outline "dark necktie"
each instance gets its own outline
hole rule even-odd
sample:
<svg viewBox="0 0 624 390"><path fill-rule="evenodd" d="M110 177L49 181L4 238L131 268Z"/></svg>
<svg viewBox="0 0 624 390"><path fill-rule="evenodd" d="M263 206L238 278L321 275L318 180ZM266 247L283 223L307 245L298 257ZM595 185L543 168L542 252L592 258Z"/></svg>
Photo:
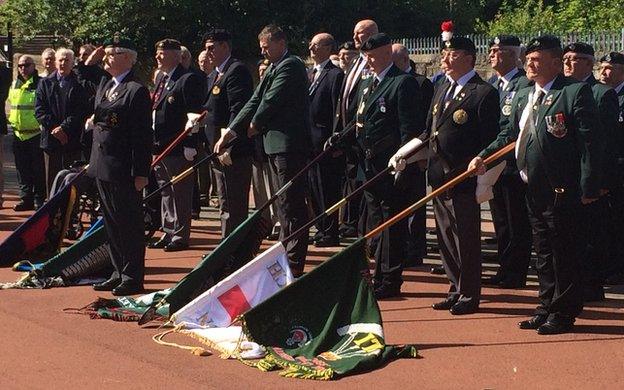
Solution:
<svg viewBox="0 0 624 390"><path fill-rule="evenodd" d="M317 69L315 66L309 73L308 75L310 84L312 85L314 83L317 71Z"/></svg>
<svg viewBox="0 0 624 390"><path fill-rule="evenodd" d="M456 82L452 82L445 94L443 100L443 110L445 110L454 96L454 94L457 84Z"/></svg>
<svg viewBox="0 0 624 390"><path fill-rule="evenodd" d="M541 105L546 92L542 91L541 89L537 91L537 93L533 107L533 115L534 123L537 127L538 118L538 114L539 108Z"/></svg>
<svg viewBox="0 0 624 390"><path fill-rule="evenodd" d="M157 103L159 100L161 96L168 79L168 75L164 75L161 79L154 93L152 101L153 103L153 109L156 109Z"/></svg>

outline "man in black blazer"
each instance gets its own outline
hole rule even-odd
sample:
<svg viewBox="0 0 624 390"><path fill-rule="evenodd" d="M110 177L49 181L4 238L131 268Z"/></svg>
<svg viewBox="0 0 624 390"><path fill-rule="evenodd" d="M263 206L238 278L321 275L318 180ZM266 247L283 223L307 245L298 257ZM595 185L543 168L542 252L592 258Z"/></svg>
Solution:
<svg viewBox="0 0 624 390"><path fill-rule="evenodd" d="M334 65L329 58L335 46L334 38L330 34L322 33L314 36L310 42L309 49L314 65L308 72L310 83L309 89L310 105L310 116L312 143L312 155L316 155L322 152L325 142L331 135L335 112L344 74L342 70ZM309 177L313 210L315 215L319 215L341 198L341 186L344 174L343 156L333 155L325 158L309 171ZM339 244L338 229L338 214L334 214L321 220L316 226L318 231L315 237L315 246L320 247L335 246Z"/></svg>
<svg viewBox="0 0 624 390"><path fill-rule="evenodd" d="M498 181L493 188L493 198L490 202L490 206L496 234L498 249L498 257L500 266L496 274L485 282L503 288L518 288L525 287L531 251L531 231L525 197L526 193L526 184L521 180L514 155L510 154L506 159L506 166ZM505 127L508 123L511 110L511 103L516 93L521 89L530 85L530 81L525 77L525 71L517 67L520 50L520 41L516 36L508 35L501 35L494 38L490 41L489 61L496 74L488 81L499 91L500 112L500 128Z"/></svg>
<svg viewBox="0 0 624 390"><path fill-rule="evenodd" d="M423 140L428 139L432 154L428 163L428 183L435 189L465 170L473 155L494 140L499 130L500 107L498 93L492 86L480 78L474 70L476 50L473 42L469 38L455 37L447 41L442 51L442 67L445 71L447 80L436 88L427 122L427 130L419 137ZM480 208L475 198L476 178L468 179L434 200L434 208L440 253L450 285L447 299L432 306L436 310L448 310L455 315L474 313L478 310L481 287L480 229Z"/></svg>
<svg viewBox="0 0 624 390"><path fill-rule="evenodd" d="M363 76L368 75L369 71L367 58L362 52L354 59L346 70L335 111L334 132L341 132L353 119L357 109L357 92ZM340 234L344 237L354 237L358 235L358 224L366 222L360 220L361 216L365 219L362 212L363 197L355 196L345 206L340 226ZM357 155L348 149L345 153L346 166L343 196L346 196L363 183L357 178ZM363 43L371 36L379 32L377 24L372 20L361 20L354 26L353 38L356 49L360 50Z"/></svg>
<svg viewBox="0 0 624 390"><path fill-rule="evenodd" d="M406 243L406 255L403 261L404 267L411 267L418 266L423 264L423 259L427 254L426 231L426 208L421 208L408 218L408 233ZM433 84L428 78L416 72L412 65L407 48L401 44L395 43L392 46L394 64L400 69L414 77L417 81L420 93L418 107L420 113L419 117L421 120L419 134L425 129L425 123L433 94ZM410 202L415 202L426 195L426 184L425 173L415 166L408 167L408 171L402 174L410 176L412 192L410 198Z"/></svg>
<svg viewBox="0 0 624 390"><path fill-rule="evenodd" d="M202 108L207 111L206 124L206 139L221 139L221 130L226 128L253 94L253 82L251 74L243 62L231 56L232 47L231 36L226 30L216 29L207 34L205 45L208 58L215 65L215 69L208 78L208 94ZM249 192L251 180L253 146L253 141L245 136L236 140L234 145L227 151L228 156L220 156L219 162L215 162L213 167L219 199L222 234L223 239L227 236L241 223L247 218L249 210Z"/></svg>
<svg viewBox="0 0 624 390"><path fill-rule="evenodd" d="M387 167L388 161L401 145L414 138L421 129L423 121L419 116L420 93L415 78L406 74L392 63L392 50L390 38L382 32L371 36L362 46L362 50L366 52L371 72L370 76L363 80L357 97L358 107L354 121L355 131L355 145L358 151L360 174L363 180L369 180ZM375 253L376 267L374 279L375 295L378 300L399 295L402 282L402 263L405 253L405 242L407 230L407 220L402 220L381 233L375 245ZM376 218L369 220L375 224L370 228L378 226L395 215L408 205L409 198L405 196L404 191L395 185L392 176L388 175L364 191L368 212Z"/></svg>
<svg viewBox="0 0 624 390"><path fill-rule="evenodd" d="M148 90L133 75L132 68L137 56L136 49L131 42L116 35L113 39L105 44L105 69L112 77L110 81L103 80L98 87L95 97L95 114L87 121L87 125L93 132L93 143L88 175L95 178L102 204L105 228L109 238L111 259L115 270L107 281L94 285L94 289L100 291L112 291L113 295L125 296L138 293L143 290L145 248L144 243L144 228L141 191L147 183L150 170L152 139L151 102Z"/></svg>
<svg viewBox="0 0 624 390"><path fill-rule="evenodd" d="M263 78L251 98L230 124L225 134L215 145L215 151L222 154L225 145L235 137L241 138L262 135L264 149L268 157L272 178L276 188L282 188L305 166L310 149L310 137L308 81L305 65L302 60L288 52L285 32L275 25L269 25L262 30L258 37L262 54L271 62ZM279 198L277 203L281 229L280 237L281 241L296 231L308 221L308 211L306 203L307 187L304 180L300 180L286 190ZM291 240L286 246L292 271L295 276L302 275L307 252L308 232L304 231L301 236Z"/></svg>
<svg viewBox="0 0 624 390"><path fill-rule="evenodd" d="M36 94L35 115L41 127L41 147L44 151L47 191L49 196L53 181L60 170L69 168L70 164L81 159L80 141L89 107L87 106L89 97L72 70L74 63L74 52L68 49L63 48L56 50L55 57L57 70L40 82Z"/></svg>
<svg viewBox="0 0 624 390"><path fill-rule="evenodd" d="M171 39L163 39L156 44L156 57L160 71L155 83L156 87L152 97L152 105L154 121L154 154L159 155L185 128L189 113L198 113L205 98L205 82L199 76L184 69L180 62L181 46L178 41ZM193 189L193 174L162 191L161 209L163 236L156 242L149 245L153 248L162 248L166 251L179 251L187 248L190 235L191 212ZM163 185L192 165L197 153L196 135L191 133L153 168L159 186Z"/></svg>

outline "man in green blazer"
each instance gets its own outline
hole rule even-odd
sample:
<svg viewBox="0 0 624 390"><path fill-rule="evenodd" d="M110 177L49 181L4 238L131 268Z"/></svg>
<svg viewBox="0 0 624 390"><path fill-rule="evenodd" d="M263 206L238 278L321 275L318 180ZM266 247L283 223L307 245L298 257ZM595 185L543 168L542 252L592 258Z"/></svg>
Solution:
<svg viewBox="0 0 624 390"><path fill-rule="evenodd" d="M392 59L392 42L385 33L378 33L371 36L361 47L362 52L366 54L371 72L360 84L357 96L357 109L354 122L350 124L355 126L354 142L359 155L360 171L364 180L368 180L387 167L388 161L401 145L412 139L421 132L425 120L419 108L422 96L417 80L394 65ZM399 295L402 282L402 262L405 256L405 242L407 231L407 220L402 220L383 232L375 246L376 269L374 278L375 296L379 299L387 298ZM363 192L366 202L370 228L378 226L405 208L410 198L405 194L411 178L405 178L405 183L394 183L392 177L388 175Z"/></svg>
<svg viewBox="0 0 624 390"><path fill-rule="evenodd" d="M262 135L264 148L268 156L272 179L276 188L281 188L305 166L310 150L311 139L309 117L308 78L304 63L297 57L288 53L285 33L278 26L268 25L258 35L261 52L270 62L264 77L249 100L230 124L226 132L215 144L215 152L221 153L224 146L234 138L252 137L258 135ZM278 200L278 214L281 226L280 239L284 239L300 227L307 223L309 217L305 200L307 191L303 179L289 188ZM292 271L296 277L302 274L307 251L308 237L307 232L287 243L287 249Z"/></svg>
<svg viewBox="0 0 624 390"><path fill-rule="evenodd" d="M614 237L609 227L610 217L610 210L608 192L613 186L617 179L616 159L615 155L617 143L605 141L617 139L619 109L617 95L614 89L597 81L593 74L595 60L593 47L587 43L577 42L567 45L564 49L564 75L586 83L590 85L596 102L600 118L600 126L603 136L605 154L602 159L600 193L599 200L583 207L586 219L585 226L587 230L585 250L583 254L584 271L583 276L583 295L585 303L605 300L601 277L601 274L610 260L608 251L611 239L619 239L619 236Z"/></svg>
<svg viewBox="0 0 624 390"><path fill-rule="evenodd" d="M614 89L618 98L618 122L614 133L608 142L613 148L617 171L608 195L611 207L611 224L610 229L615 237L621 237L624 230L624 53L612 52L601 57L599 74L600 82ZM602 276L607 284L624 284L624 242L620 239L613 239L609 250L610 260L603 272Z"/></svg>
<svg viewBox="0 0 624 390"><path fill-rule="evenodd" d="M482 159L512 141L516 141L515 153L521 177L527 184L527 202L533 233L533 243L538 258L537 263L540 303L531 319L519 323L520 329L537 329L538 334L556 334L569 332L583 307L582 284L581 280L582 268L581 254L583 247L582 216L582 205L592 203L598 199L600 191L600 157L603 151L598 111L589 85L562 76L562 50L559 38L547 35L533 39L527 47L526 66L528 78L535 82L535 86L525 88L518 92L512 103L509 125L502 129L496 140L487 147L469 164L469 168L478 168L480 175L486 171Z"/></svg>

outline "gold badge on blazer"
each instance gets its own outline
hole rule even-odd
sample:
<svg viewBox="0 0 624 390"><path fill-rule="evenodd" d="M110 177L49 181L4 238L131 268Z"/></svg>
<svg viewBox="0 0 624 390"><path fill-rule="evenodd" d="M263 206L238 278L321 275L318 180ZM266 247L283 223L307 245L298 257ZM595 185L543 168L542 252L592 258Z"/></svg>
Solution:
<svg viewBox="0 0 624 390"><path fill-rule="evenodd" d="M456 124L461 124L459 125L466 123L468 120L468 115L466 111L462 109L459 109L453 113L453 119Z"/></svg>
<svg viewBox="0 0 624 390"><path fill-rule="evenodd" d="M114 127L118 124L118 117L117 113L113 112L109 115L108 120L108 122L109 126Z"/></svg>
<svg viewBox="0 0 624 390"><path fill-rule="evenodd" d="M511 106L509 103L508 105L504 105L502 109L502 114L506 116L509 116L511 113Z"/></svg>
<svg viewBox="0 0 624 390"><path fill-rule="evenodd" d="M167 100L169 104L173 104L175 101L175 97L173 96L169 96L167 99Z"/></svg>
<svg viewBox="0 0 624 390"><path fill-rule="evenodd" d="M432 113L434 115L436 115L438 111L438 105L437 103L433 106Z"/></svg>
<svg viewBox="0 0 624 390"><path fill-rule="evenodd" d="M215 85L212 89L212 94L215 95L219 95L221 91L219 86Z"/></svg>

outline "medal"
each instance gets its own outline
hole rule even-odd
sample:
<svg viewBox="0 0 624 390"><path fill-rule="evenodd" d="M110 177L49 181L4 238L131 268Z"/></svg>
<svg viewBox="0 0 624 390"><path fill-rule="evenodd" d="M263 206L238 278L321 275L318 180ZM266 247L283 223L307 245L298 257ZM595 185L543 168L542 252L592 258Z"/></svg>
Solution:
<svg viewBox="0 0 624 390"><path fill-rule="evenodd" d="M108 119L108 123L110 127L115 127L118 123L118 118L117 113L113 112L109 115Z"/></svg>
<svg viewBox="0 0 624 390"><path fill-rule="evenodd" d="M212 94L215 95L219 95L220 93L220 87L216 85L212 88Z"/></svg>
<svg viewBox="0 0 624 390"><path fill-rule="evenodd" d="M468 115L466 111L462 109L458 110L453 113L453 119L455 123L461 125L461 124L465 124L468 120Z"/></svg>
<svg viewBox="0 0 624 390"><path fill-rule="evenodd" d="M502 109L502 114L506 116L509 116L511 113L511 105L509 104L505 104Z"/></svg>
<svg viewBox="0 0 624 390"><path fill-rule="evenodd" d="M385 99L382 97L378 100L378 104L382 113L385 113L386 111Z"/></svg>
<svg viewBox="0 0 624 390"><path fill-rule="evenodd" d="M172 104L176 101L175 100L174 96L169 96L167 99L167 100L169 104Z"/></svg>
<svg viewBox="0 0 624 390"><path fill-rule="evenodd" d="M549 116L545 117L547 127L547 131L557 138L563 138L567 133L567 129L565 125L565 118L563 113L558 113L553 116Z"/></svg>
<svg viewBox="0 0 624 390"><path fill-rule="evenodd" d="M107 100L110 102L111 102L117 99L118 95L118 93L119 92L115 91L113 93L109 95Z"/></svg>
<svg viewBox="0 0 624 390"><path fill-rule="evenodd" d="M553 95L548 95L550 96L547 96L544 102L542 103L546 106L550 106L552 104L553 100Z"/></svg>

